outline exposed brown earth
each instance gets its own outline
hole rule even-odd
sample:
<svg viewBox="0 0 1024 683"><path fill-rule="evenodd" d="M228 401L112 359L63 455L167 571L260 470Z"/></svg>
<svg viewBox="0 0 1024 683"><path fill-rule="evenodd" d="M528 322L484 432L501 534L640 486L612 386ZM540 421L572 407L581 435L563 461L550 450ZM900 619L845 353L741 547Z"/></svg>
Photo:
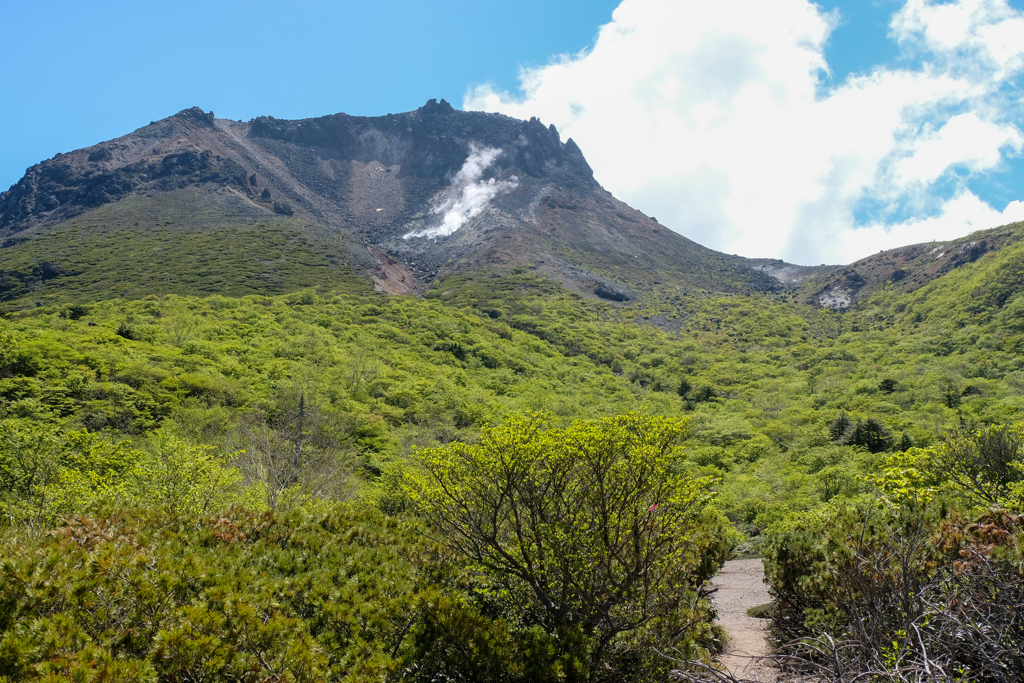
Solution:
<svg viewBox="0 0 1024 683"><path fill-rule="evenodd" d="M757 559L727 561L722 570L712 581L717 590L712 597L719 613L719 621L728 634L727 648L718 661L737 678L758 681L775 681L778 672L759 660L768 653L765 637L766 620L747 616L747 609L770 602L771 598L764 580L763 560Z"/></svg>

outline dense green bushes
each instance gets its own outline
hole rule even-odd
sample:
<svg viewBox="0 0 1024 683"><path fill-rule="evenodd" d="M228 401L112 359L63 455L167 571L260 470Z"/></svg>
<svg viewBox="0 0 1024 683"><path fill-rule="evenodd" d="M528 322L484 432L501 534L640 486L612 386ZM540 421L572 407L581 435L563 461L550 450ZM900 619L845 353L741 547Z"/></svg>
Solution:
<svg viewBox="0 0 1024 683"><path fill-rule="evenodd" d="M464 680L553 680L580 675L592 668L592 635L580 630L554 634L510 607L511 593L484 572L456 572L438 548L385 531L367 555L329 555L359 577L392 553L412 563L393 579L388 626L337 584L315 607L248 594L175 562L188 557L274 588L278 569L246 575L263 561L243 549L269 553L258 518L287 536L314 533L312 525L343 518L326 534L337 542L358 527L391 529L396 520L337 504L360 493L390 515L408 515L415 510L404 489L416 449L471 449L492 426L533 410L545 410L553 427L640 410L648 419L688 417L688 431L670 474L689 480L719 479L717 506L746 537L739 550L755 555L765 548L780 604L776 625L780 638L826 633L846 639L851 623L872 623L870 633L854 634L880 653L915 661L909 632L919 629L928 648L934 635L942 599L968 606L999 586L1002 613L1012 615L1019 575L1003 571L1019 554L1017 516L979 517L992 503L1020 511L1019 431L983 427L1017 420L1024 405L1024 369L1011 296L965 313L937 315L960 291L937 280L925 296L881 292L871 305L842 317L777 300L736 297L687 300L675 295L634 308L587 300L537 278L452 277L425 299L324 295L308 290L277 297L155 297L30 308L0 320L0 499L4 541L21 573L67 556L68 585L87 585L102 567L126 567L120 576L192 587L160 604L170 650L145 650L141 631L122 643L73 616L80 596L70 588L40 610L12 596L17 632L0 651L10 677L69 676L76 666L126 679L162 676L172 661L179 681L217 670L242 678L288 669L298 678L342 675L429 680L456 670ZM707 608L694 584L679 605L678 621L619 635L602 671L664 672L664 660L650 659L651 644L672 641L693 652L712 647ZM338 626L320 610L354 610L363 630ZM295 568L321 551L308 544L281 563ZM296 632L292 652L272 633L283 624ZM225 544L221 565L208 552L211 537ZM972 428L939 444L940 435L961 424ZM1017 622L990 625L1013 640ZM949 643L941 649L967 663L970 657ZM103 586L130 603L130 587ZM224 523L212 512L236 504ZM335 660L346 647L355 659Z"/></svg>
<svg viewBox="0 0 1024 683"><path fill-rule="evenodd" d="M830 441L827 428L841 412L873 434L853 434L828 465L854 475L870 465L857 450L928 446L940 431L961 421L989 423L1011 420L1024 406L1021 357L952 336L956 348L937 351L930 320L911 333L898 328L841 332L835 315L787 303L736 297L665 302L666 310L633 309L583 299L535 277L454 277L424 299L320 296L309 290L281 297L199 298L170 296L27 309L3 321L4 355L0 362L0 419L22 419L60 429L86 429L137 443L167 421L192 442L211 445L221 454L245 449L254 423L272 423L286 397L303 393L347 431L346 456L358 474L408 456L413 446L473 439L483 426L524 410L546 410L561 421L641 410L660 415L690 414L689 458L697 472L726 478L725 510L747 530L763 528L790 511L808 509L826 499L858 493L853 477L836 478L806 465ZM680 331L669 334L644 321L641 313L657 313ZM115 334L123 324L132 330L133 340Z"/></svg>
<svg viewBox="0 0 1024 683"><path fill-rule="evenodd" d="M1019 680L1024 674L1024 617L1024 526L1022 484L1024 477L1024 441L1019 427L988 427L950 434L939 447L912 450L890 457L882 472L872 477L872 491L852 500L833 501L810 514L792 518L770 528L764 548L767 574L776 602L773 624L774 637L785 652L799 657L826 680L840 681L859 672L875 672L876 680L912 680L928 671L938 680L991 681Z"/></svg>
<svg viewBox="0 0 1024 683"><path fill-rule="evenodd" d="M671 665L657 650L706 659L720 641L703 585L725 558L730 545L723 518L713 506L709 483L684 473L677 446L683 422L631 415L539 433L540 415L485 432L481 446L431 450L421 454L426 476L414 468L383 476L363 504L329 503L326 496L312 496L290 513L253 510L267 504L263 484L165 430L154 434L146 452L81 431L51 436L38 426L4 422L0 443L6 527L0 547L0 680L179 681L183 680L406 681L663 681ZM448 506L436 485L473 487L460 456L475 449L497 458L475 475L502 488L503 462L518 462L535 476L517 489L522 494L544 479L548 488L531 502L512 496L505 523L520 513L541 515L518 545L498 540L490 556L467 551L441 520L488 513L487 509ZM536 573L528 576L499 571L498 556L520 556ZM403 499L424 521L387 502ZM428 539L438 531L451 550ZM531 584L547 591L530 598Z"/></svg>
<svg viewBox="0 0 1024 683"><path fill-rule="evenodd" d="M386 654L406 615L395 603L410 599L420 587L406 559L396 549L396 525L367 517L355 525L355 514L342 511L316 524L243 514L205 520L139 510L104 519L75 518L49 538L8 540L5 548L3 638L0 672L15 679L52 669L71 674L76 667L105 666L103 659L134 668L142 679L234 678L256 681L290 672L297 680L315 680L330 672L331 656L325 645L357 639L378 656L375 665L386 668L393 659ZM314 626L301 617L325 607L331 593L349 596ZM351 577L339 571L346 566L374 567L372 572Z"/></svg>
<svg viewBox="0 0 1024 683"><path fill-rule="evenodd" d="M2 542L0 570L0 680L162 680L429 681L442 673L457 680L500 681L557 680L573 665L572 649L534 630L512 629L504 622L483 616L469 601L468 575L422 534L413 520L386 517L370 508L340 505L321 516L257 514L238 509L209 518L136 508L72 518L49 535L9 534Z"/></svg>
<svg viewBox="0 0 1024 683"><path fill-rule="evenodd" d="M61 430L54 432L46 426L23 420L0 421L0 524L27 525L40 528L51 527L69 516L86 511L101 503L144 504L153 509L202 515L238 503L258 508L265 496L259 481L243 482L243 474L232 465L230 455L216 455L211 447L191 444L168 428L150 435L145 450L134 448L124 441L112 441L85 430Z"/></svg>

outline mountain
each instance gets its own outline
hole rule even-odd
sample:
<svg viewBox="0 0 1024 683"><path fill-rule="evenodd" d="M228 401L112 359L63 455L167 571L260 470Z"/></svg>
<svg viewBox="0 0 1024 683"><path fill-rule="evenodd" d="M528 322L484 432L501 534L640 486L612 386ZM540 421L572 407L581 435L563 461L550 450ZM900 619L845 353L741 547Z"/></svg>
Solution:
<svg viewBox="0 0 1024 683"><path fill-rule="evenodd" d="M1024 233L1024 223L1016 223L977 232L956 240L918 244L881 252L844 267L836 267L803 283L796 297L798 301L836 310L845 310L869 297L877 291L888 288L898 293L910 293L918 290L944 275L1020 241Z"/></svg>
<svg viewBox="0 0 1024 683"><path fill-rule="evenodd" d="M212 293L278 293L305 286L359 286L368 275L377 289L394 294L422 292L438 278L457 271L532 269L585 294L623 302L658 288L680 293L780 291L786 285L774 272L802 280L822 270L721 254L696 244L618 200L600 186L578 146L535 119L522 121L496 114L456 111L446 101L431 101L415 111L378 117L331 116L293 121L262 117L246 122L219 119L195 107L111 141L57 156L30 168L22 180L0 196L0 300L45 299L49 296L140 295L153 292Z"/></svg>
<svg viewBox="0 0 1024 683"><path fill-rule="evenodd" d="M423 539L416 479L440 453L467 454L487 466L472 450L489 429L512 463L574 438L561 452L621 455L635 435L670 425L683 450L660 445L637 449L692 480L663 494L714 504L694 517L718 548L699 563L709 572L729 551L763 556L777 601L774 625L782 643L819 632L822 608L840 628L845 614L881 614L866 651L907 638L890 627L921 617L851 602L842 582L891 606L907 602L884 579L908 575L935 598L925 615L940 625L917 639L922 653L953 652L948 670L975 672L1017 655L1005 637L1020 601L1020 535L1024 488L1024 223L884 252L845 266L810 267L718 254L673 233L603 191L578 147L539 122L461 111L433 101L417 111L377 118L225 121L193 108L115 140L40 163L0 199L0 552L21 582L1 582L6 671L32 672L79 666L170 679L203 670L222 677L249 677L261 666L276 678L385 677L400 670L419 682L458 672L463 680L583 680L565 667L597 659L567 649L592 640L559 624L551 640L506 597L533 593L480 590L498 584ZM612 642L617 654L600 663L602 681L670 680L655 651L712 652L721 641L694 594L681 612ZM862 551L883 580L832 570L852 564L828 548ZM966 624L979 624L968 648L934 639ZM673 510L611 501L637 511L646 528ZM81 651L40 647L40 624ZM947 611L963 597L995 595L1003 601L976 600L974 613ZM849 633L864 633L859 615L850 630L829 634L849 652ZM139 586L184 584L203 590L140 592ZM100 610L139 631L115 633ZM566 431L538 435L539 419ZM917 650L894 659L917 668ZM684 621L708 638L679 634ZM658 634L681 638L655 650Z"/></svg>
<svg viewBox="0 0 1024 683"><path fill-rule="evenodd" d="M497 114L454 110L447 102L431 100L415 111L376 117L336 115L292 121L262 116L247 122L223 120L194 106L122 137L55 157L30 168L19 182L0 195L0 300L15 303L144 296L151 293L212 294L278 294L310 287L353 292L422 293L447 274L479 272L536 272L586 295L620 303L646 297L664 301L714 294L772 293L820 307L845 310L886 286L906 293L1020 239L1021 224L983 231L957 241L916 245L880 253L847 266L806 267L769 259L748 259L716 252L687 239L613 197L600 186L578 145L536 119L523 121Z"/></svg>

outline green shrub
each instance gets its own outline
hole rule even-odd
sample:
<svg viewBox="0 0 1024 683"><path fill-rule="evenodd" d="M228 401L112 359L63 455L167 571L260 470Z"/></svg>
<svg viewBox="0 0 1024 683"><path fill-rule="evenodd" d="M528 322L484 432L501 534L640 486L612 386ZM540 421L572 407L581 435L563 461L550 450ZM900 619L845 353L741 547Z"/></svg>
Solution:
<svg viewBox="0 0 1024 683"><path fill-rule="evenodd" d="M565 680L563 675L575 665L558 644L536 629L522 629L481 614L465 591L469 577L422 533L415 520L385 516L371 508L339 504L318 516L262 514L236 509L208 517L143 509L110 509L95 516L74 516L49 535L8 535L0 539L0 677L16 680L77 676L110 676L109 680L292 680L296 681L433 680L442 674L462 680L499 681Z"/></svg>
<svg viewBox="0 0 1024 683"><path fill-rule="evenodd" d="M654 647L673 648L687 657L709 655L712 614L703 594L705 581L720 567L731 546L721 515L712 505L711 481L686 474L678 442L685 433L686 421L632 414L590 422L576 422L564 429L547 429L545 416L533 414L484 431L479 445L455 443L419 453L424 473L414 490L420 509L442 542L480 568L505 607L504 614L564 642L580 642L581 671L568 677L574 681L612 669L615 681L633 675L657 678L666 672L667 661L651 655Z"/></svg>
<svg viewBox="0 0 1024 683"><path fill-rule="evenodd" d="M1024 520L1017 491L1023 469L1020 426L963 430L948 435L939 447L911 450L891 456L881 474L867 478L874 490L853 499L835 499L811 513L793 516L769 529L763 544L766 572L776 606L772 616L772 635L787 656L802 659L826 681L872 671L888 680L902 680L928 668L942 675L957 671L957 680L982 682L1020 679L1024 672L1018 649L1024 641L1024 623L1019 606L1024 603Z"/></svg>

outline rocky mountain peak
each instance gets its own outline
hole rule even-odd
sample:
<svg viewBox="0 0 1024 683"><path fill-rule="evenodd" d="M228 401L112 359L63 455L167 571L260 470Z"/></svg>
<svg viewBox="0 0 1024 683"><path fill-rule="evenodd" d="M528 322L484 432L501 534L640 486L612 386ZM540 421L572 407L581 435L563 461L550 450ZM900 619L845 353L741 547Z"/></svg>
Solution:
<svg viewBox="0 0 1024 683"><path fill-rule="evenodd" d="M445 273L528 267L579 291L611 301L626 302L647 289L672 285L673 291L762 291L778 287L780 281L743 260L701 247L614 198L600 186L578 145L535 117L525 121L494 113L459 111L443 100L431 100L413 111L371 117L337 114L298 120L261 116L246 122L215 119L213 113L194 106L121 137L36 164L12 189L0 195L0 244L18 245L38 234L70 228L76 217L108 205L129 206L125 214L138 215L138 205L173 207L175 230L232 230L240 226L270 226L274 230L297 230L322 246L332 262L372 276L378 288L394 294L421 292ZM168 209L145 208L145 217L129 222L132 235L145 235L169 224Z"/></svg>
<svg viewBox="0 0 1024 683"><path fill-rule="evenodd" d="M341 113L317 118L290 121L258 116L250 122L249 137L280 141L323 150L334 155L363 162L376 161L386 165L400 165L399 175L413 175L423 178L447 177L457 172L468 156L470 145L500 149L503 153L495 162L494 172L517 170L537 179L560 174L573 183L595 184L593 172L578 146L571 139L563 144L554 125L546 127L535 117L526 122L499 114L456 110L443 99L430 101L414 111L377 117L359 117Z"/></svg>
<svg viewBox="0 0 1024 683"><path fill-rule="evenodd" d="M215 119L213 111L205 112L199 107L195 106L181 111L170 118L183 122L209 128L213 128Z"/></svg>

